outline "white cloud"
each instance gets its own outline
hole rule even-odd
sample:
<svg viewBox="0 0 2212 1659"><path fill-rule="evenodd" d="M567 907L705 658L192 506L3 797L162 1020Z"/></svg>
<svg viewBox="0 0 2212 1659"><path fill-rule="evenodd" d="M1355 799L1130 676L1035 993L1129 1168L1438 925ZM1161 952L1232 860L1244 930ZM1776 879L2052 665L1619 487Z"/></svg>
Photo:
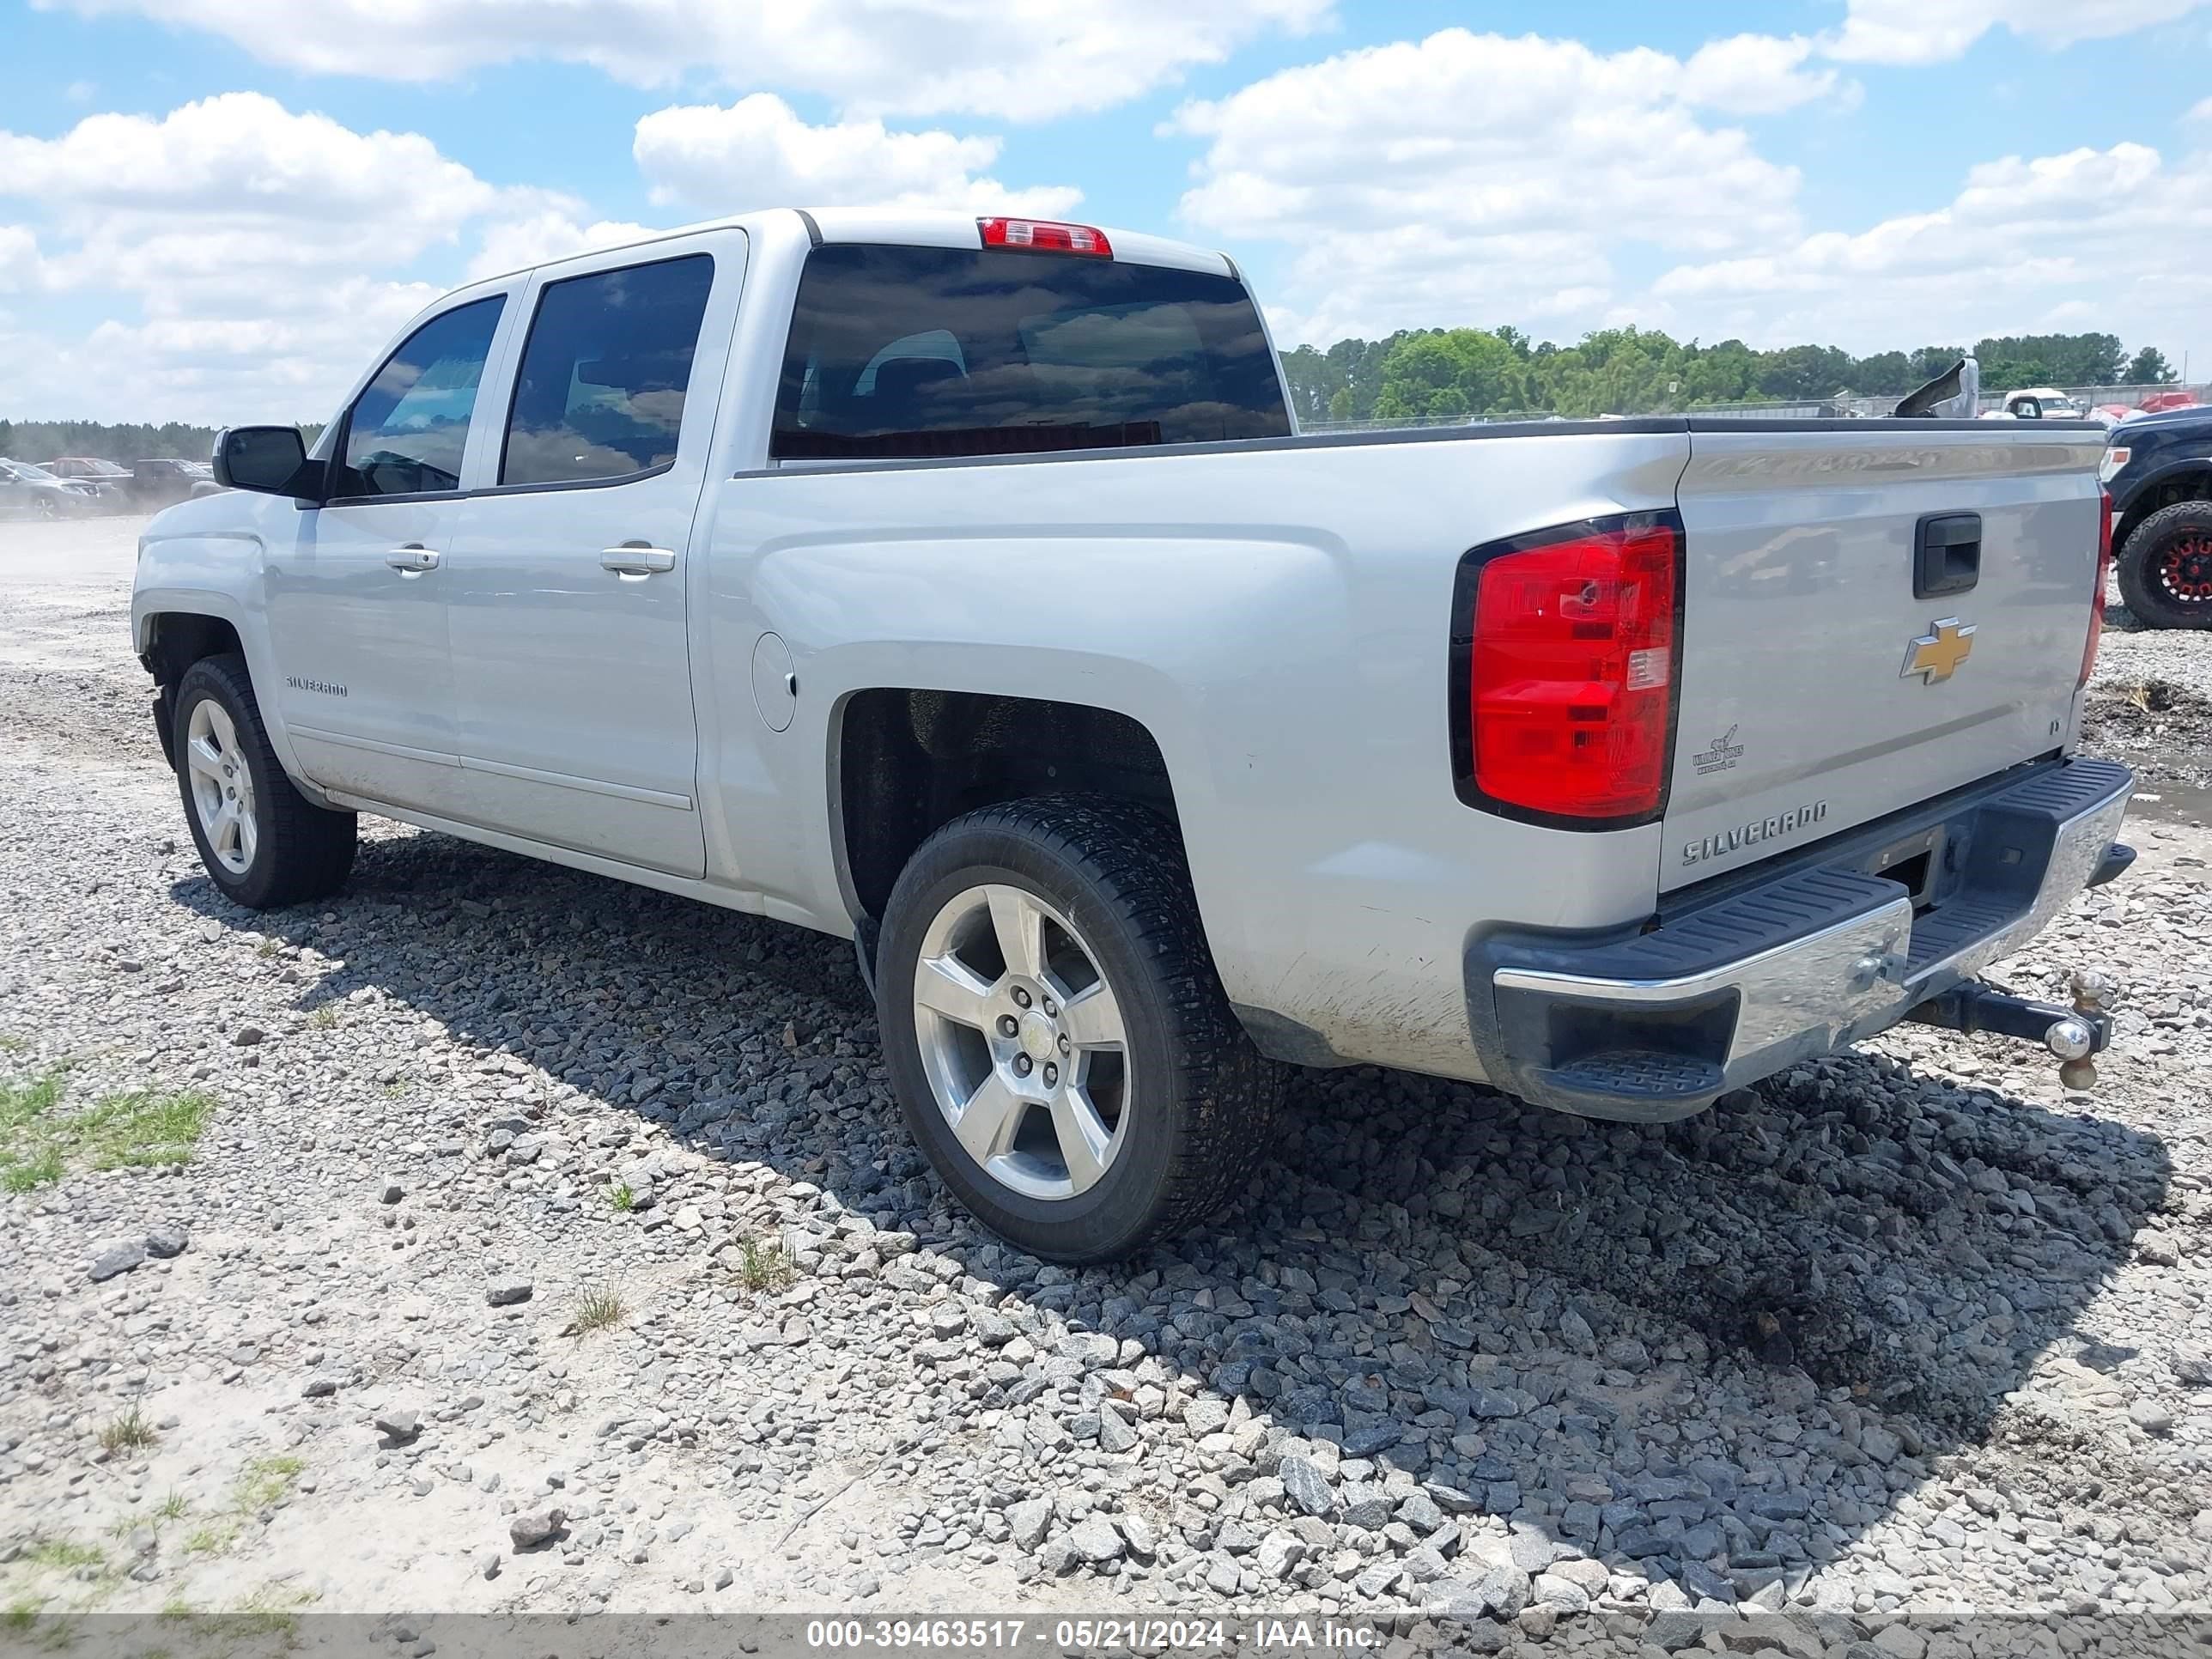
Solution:
<svg viewBox="0 0 2212 1659"><path fill-rule="evenodd" d="M64 411L112 418L282 419L324 415L392 331L437 292L411 270L417 259L483 228L490 234L578 210L566 197L489 184L416 133L356 132L321 114L295 112L260 94L229 94L187 104L163 116L93 114L52 139L0 132L0 194L23 199L37 221L35 236L0 234L0 287L30 275L43 290L109 301L117 315L73 338L52 325L0 351L0 405L25 414Z"/></svg>
<svg viewBox="0 0 2212 1659"><path fill-rule="evenodd" d="M1082 191L1068 185L1010 190L979 172L997 161L1000 139L934 131L893 133L874 118L810 125L773 94L753 94L732 106L678 106L648 114L636 125L633 152L657 204L683 203L713 215L775 205L924 205L999 210L1044 216L1066 212L1081 200Z"/></svg>
<svg viewBox="0 0 2212 1659"><path fill-rule="evenodd" d="M1741 94L1743 62L1766 51L1733 42L1697 70L1648 49L1601 55L1577 42L1477 34L1451 28L1422 40L1353 52L1270 76L1223 100L1185 106L1170 127L1208 141L1180 213L1194 228L1237 241L1277 240L1296 249L1283 304L1297 322L1288 337L1322 341L1401 326L1594 313L1618 288L1614 255L1634 243L1721 255L1796 234L1796 173L1759 156L1743 131L1705 125L1688 100Z"/></svg>
<svg viewBox="0 0 2212 1659"><path fill-rule="evenodd" d="M701 69L732 85L773 85L822 95L859 112L980 112L1016 121L1109 107L1226 57L1232 49L1271 31L1304 32L1328 21L1331 0L442 0L434 4L377 0L33 0L89 14L129 12L221 33L257 58L292 70L419 81L447 78L478 66L537 58L590 64L632 85L663 86Z"/></svg>
<svg viewBox="0 0 2212 1659"><path fill-rule="evenodd" d="M1816 43L1805 37L1784 38L1747 33L1710 42L1692 56L1683 66L1679 91L1683 100L1734 114L1774 114L1843 92L1845 88L1836 70L1804 69Z"/></svg>
<svg viewBox="0 0 2212 1659"><path fill-rule="evenodd" d="M1827 55L1838 60L1887 64L1923 65L1948 61L1963 54L1984 34L2000 25L2040 45L2058 48L2085 40L2116 37L2179 18L2212 0L1848 0L1849 12L1840 31L1824 46Z"/></svg>
<svg viewBox="0 0 2212 1659"><path fill-rule="evenodd" d="M453 239L463 223L501 204L502 194L416 133L355 132L321 113L295 113L259 93L230 93L185 105L163 118L108 113L88 116L60 137L46 139L0 132L0 192L40 202L95 255L123 258L118 278L131 286L159 274L128 269L131 258L156 246L162 259L181 261L187 274L244 252L284 265L410 259L432 243Z"/></svg>
<svg viewBox="0 0 2212 1659"><path fill-rule="evenodd" d="M1652 285L1656 301L1701 319L1711 331L1741 331L1758 343L1811 337L1860 350L2022 331L2088 327L2119 331L2127 340L2181 340L2202 313L2200 274L2212 250L2212 156L2193 154L2170 166L2155 149L2125 143L2034 158L2009 157L1973 167L1954 200L1936 210L1895 216L1860 232L1822 231L1744 257L1683 264L1668 271Z"/></svg>
<svg viewBox="0 0 2212 1659"><path fill-rule="evenodd" d="M633 222L600 221L582 227L559 207L549 207L528 216L497 221L486 229L479 252L471 261L462 280L469 282L501 275L579 252L636 241L655 234L653 228Z"/></svg>
<svg viewBox="0 0 2212 1659"><path fill-rule="evenodd" d="M20 292L44 286L45 269L36 234L27 226L0 223L0 293Z"/></svg>

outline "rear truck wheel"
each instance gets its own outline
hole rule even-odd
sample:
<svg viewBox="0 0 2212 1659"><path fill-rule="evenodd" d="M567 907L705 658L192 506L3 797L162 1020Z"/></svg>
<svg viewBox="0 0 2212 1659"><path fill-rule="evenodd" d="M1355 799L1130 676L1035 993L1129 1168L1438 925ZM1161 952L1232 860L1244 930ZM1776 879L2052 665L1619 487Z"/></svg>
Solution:
<svg viewBox="0 0 2212 1659"><path fill-rule="evenodd" d="M319 899L340 889L350 871L356 849L356 815L317 807L293 786L270 746L243 657L234 653L201 659L188 669L174 691L171 748L185 814L204 868L227 896L248 908L262 909Z"/></svg>
<svg viewBox="0 0 2212 1659"><path fill-rule="evenodd" d="M2145 519L2129 537L2116 562L2120 593L2129 610L2145 625L2159 628L2212 629L2212 501L2188 501L2167 507Z"/></svg>
<svg viewBox="0 0 2212 1659"><path fill-rule="evenodd" d="M911 1131L940 1176L982 1224L1024 1249L1056 1262L1115 1261L1213 1216L1246 1182L1264 1156L1282 1079L1236 1021L1214 970L1174 825L1154 812L1107 797L1068 795L994 805L953 821L929 837L902 872L888 902L877 957L878 1007L889 1071Z"/></svg>

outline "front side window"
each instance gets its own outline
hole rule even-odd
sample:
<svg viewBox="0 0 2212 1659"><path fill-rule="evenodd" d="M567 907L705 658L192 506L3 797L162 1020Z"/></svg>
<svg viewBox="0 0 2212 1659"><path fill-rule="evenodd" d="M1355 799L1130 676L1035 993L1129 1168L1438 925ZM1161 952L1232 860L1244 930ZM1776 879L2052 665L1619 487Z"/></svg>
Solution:
<svg viewBox="0 0 2212 1659"><path fill-rule="evenodd" d="M471 417L505 299L495 295L458 307L422 325L392 354L349 412L340 474L331 495L340 498L458 490Z"/></svg>
<svg viewBox="0 0 2212 1659"><path fill-rule="evenodd" d="M675 458L691 368L714 276L713 258L701 254L577 276L545 286L523 353L507 427L500 482L504 484L557 483L617 478L666 467Z"/></svg>
<svg viewBox="0 0 2212 1659"><path fill-rule="evenodd" d="M802 274L779 392L771 453L778 458L890 459L1010 453L1288 435L1291 427L1273 357L1250 296L1234 277L1163 267L1005 251L836 244L813 251Z"/></svg>

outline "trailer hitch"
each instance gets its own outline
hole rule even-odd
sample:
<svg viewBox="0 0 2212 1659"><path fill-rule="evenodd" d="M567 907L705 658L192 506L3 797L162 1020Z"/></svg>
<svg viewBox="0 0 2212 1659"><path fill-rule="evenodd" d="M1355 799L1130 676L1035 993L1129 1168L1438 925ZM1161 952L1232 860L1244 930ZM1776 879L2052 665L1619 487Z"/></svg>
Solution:
<svg viewBox="0 0 2212 1659"><path fill-rule="evenodd" d="M2096 1084L2094 1056L2110 1048L2113 1036L2112 1017L2106 1008L2117 988L2105 975L2086 970L2071 976L2072 1007L2021 998L1991 986L1972 981L1930 998L1909 1012L1909 1019L1966 1033L1984 1032L2039 1042L2061 1061L2059 1078L2063 1088L2084 1091Z"/></svg>

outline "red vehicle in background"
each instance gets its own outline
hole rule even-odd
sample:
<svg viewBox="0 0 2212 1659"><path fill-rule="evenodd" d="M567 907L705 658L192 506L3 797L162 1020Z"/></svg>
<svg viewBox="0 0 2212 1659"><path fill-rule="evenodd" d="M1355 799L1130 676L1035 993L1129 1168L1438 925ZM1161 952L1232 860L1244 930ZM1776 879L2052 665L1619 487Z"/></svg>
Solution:
<svg viewBox="0 0 2212 1659"><path fill-rule="evenodd" d="M2138 407L2141 413L2151 413L2176 409L2197 406L2197 399L2193 392L2183 391L2154 393L2145 398Z"/></svg>

